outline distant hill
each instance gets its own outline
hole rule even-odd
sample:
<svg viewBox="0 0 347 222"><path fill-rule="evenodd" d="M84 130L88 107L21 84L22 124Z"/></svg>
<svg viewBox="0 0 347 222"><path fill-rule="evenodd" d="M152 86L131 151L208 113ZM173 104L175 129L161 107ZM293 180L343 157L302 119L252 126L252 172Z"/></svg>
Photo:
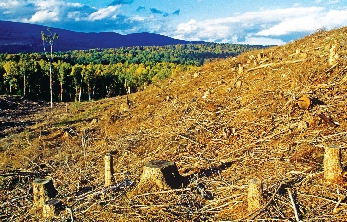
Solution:
<svg viewBox="0 0 347 222"><path fill-rule="evenodd" d="M138 46L161 46L173 44L204 43L202 42L192 42L176 39L158 34L144 33L140 33L125 35L121 35L113 32L91 33L75 32L56 28L52 28L52 31L57 33L60 37L56 42L54 47L54 51L85 50L95 48L112 48ZM45 26L23 23L4 21L0 21L1 32L0 33L0 53L37 52L43 51L41 36L41 31L47 31L47 27Z"/></svg>

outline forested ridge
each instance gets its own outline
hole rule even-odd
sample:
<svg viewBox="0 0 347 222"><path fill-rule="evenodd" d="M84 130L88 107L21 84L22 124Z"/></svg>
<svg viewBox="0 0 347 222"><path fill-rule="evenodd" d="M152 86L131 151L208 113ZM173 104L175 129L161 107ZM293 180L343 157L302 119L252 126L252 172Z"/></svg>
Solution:
<svg viewBox="0 0 347 222"><path fill-rule="evenodd" d="M258 46L232 44L204 43L206 44L183 44L163 46L128 47L104 49L74 50L63 52L54 52L52 60L53 96L53 101L78 101L95 99L124 94L128 91L134 92L147 85L174 75L180 72L194 69L213 59L235 56L247 51L264 47ZM28 53L10 54L6 53L0 54L0 94L16 94L23 95L32 99L48 99L49 93L49 65L50 55L43 53Z"/></svg>

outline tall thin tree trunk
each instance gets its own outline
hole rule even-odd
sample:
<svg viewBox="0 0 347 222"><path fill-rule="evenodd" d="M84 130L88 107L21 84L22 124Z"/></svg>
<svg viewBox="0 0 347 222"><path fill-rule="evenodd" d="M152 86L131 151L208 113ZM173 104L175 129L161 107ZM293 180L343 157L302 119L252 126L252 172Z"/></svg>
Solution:
<svg viewBox="0 0 347 222"><path fill-rule="evenodd" d="M26 75L24 71L24 80L23 85L24 83L23 90L24 92L23 93L25 98L26 94Z"/></svg>
<svg viewBox="0 0 347 222"><path fill-rule="evenodd" d="M43 43L43 46L45 54L46 55L45 41L49 42L50 46L50 56L49 60L50 66L50 96L51 108L53 108L53 98L52 81L52 71L53 53L53 43L54 39L58 39L59 37L55 32L53 36L50 30L50 28L47 28L48 31L50 35L46 36L43 31L41 31L41 35Z"/></svg>
<svg viewBox="0 0 347 222"><path fill-rule="evenodd" d="M63 84L61 81L60 88L60 101L63 102Z"/></svg>
<svg viewBox="0 0 347 222"><path fill-rule="evenodd" d="M88 81L88 93L89 101L91 101L91 91L90 84Z"/></svg>
<svg viewBox="0 0 347 222"><path fill-rule="evenodd" d="M79 102L81 102L82 86L83 82L83 73L81 79L80 83L79 96Z"/></svg>
<svg viewBox="0 0 347 222"><path fill-rule="evenodd" d="M81 85L79 89L79 93L78 97L79 97L78 101L81 102L82 86Z"/></svg>
<svg viewBox="0 0 347 222"><path fill-rule="evenodd" d="M78 88L76 85L75 90L75 102L79 101L78 100Z"/></svg>
<svg viewBox="0 0 347 222"><path fill-rule="evenodd" d="M51 45L51 50L50 65L50 98L51 108L53 108L53 101L52 96L53 98L52 92L53 94L52 89L52 56L53 58L52 51L53 51L52 48L52 43Z"/></svg>

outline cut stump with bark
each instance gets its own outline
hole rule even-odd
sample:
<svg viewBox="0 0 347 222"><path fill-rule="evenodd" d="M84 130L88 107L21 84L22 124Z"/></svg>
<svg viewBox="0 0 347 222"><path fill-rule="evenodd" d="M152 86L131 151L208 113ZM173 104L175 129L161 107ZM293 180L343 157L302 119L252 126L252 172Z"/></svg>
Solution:
<svg viewBox="0 0 347 222"><path fill-rule="evenodd" d="M302 109L307 110L311 105L311 99L309 97L305 96L304 96L300 98L299 98L297 103L300 109Z"/></svg>
<svg viewBox="0 0 347 222"><path fill-rule="evenodd" d="M338 61L340 57L338 53L338 49L339 47L337 41L335 40L333 44L331 46L329 55L328 64L331 66L336 65L334 64L338 63Z"/></svg>
<svg viewBox="0 0 347 222"><path fill-rule="evenodd" d="M43 206L43 217L47 218L54 217L57 215L62 208L62 202L60 200L53 198L46 201Z"/></svg>
<svg viewBox="0 0 347 222"><path fill-rule="evenodd" d="M105 187L108 187L112 185L114 181L113 172L114 172L113 169L113 158L111 154L107 154L109 155L105 155Z"/></svg>
<svg viewBox="0 0 347 222"><path fill-rule="evenodd" d="M39 178L35 179L33 182L33 190L34 206L37 208L43 208L44 205L46 201L50 199L55 197L57 193L57 191L54 186L51 178L48 177L43 179Z"/></svg>
<svg viewBox="0 0 347 222"><path fill-rule="evenodd" d="M341 163L341 149L337 147L333 147L325 146L325 151L323 163L324 167L324 178L327 183L335 183L341 180L342 178L342 173L343 171Z"/></svg>
<svg viewBox="0 0 347 222"><path fill-rule="evenodd" d="M263 190L262 181L259 179L250 179L248 185L248 199L247 197L248 205L248 211L249 213L253 213L253 212L261 209L263 201Z"/></svg>
<svg viewBox="0 0 347 222"><path fill-rule="evenodd" d="M143 172L140 178L140 181L135 190L136 193L142 193L155 191L175 189L175 188L179 188L182 186L183 180L182 176L179 173L176 164L173 162L162 160L151 160L153 161L146 162L143 168Z"/></svg>

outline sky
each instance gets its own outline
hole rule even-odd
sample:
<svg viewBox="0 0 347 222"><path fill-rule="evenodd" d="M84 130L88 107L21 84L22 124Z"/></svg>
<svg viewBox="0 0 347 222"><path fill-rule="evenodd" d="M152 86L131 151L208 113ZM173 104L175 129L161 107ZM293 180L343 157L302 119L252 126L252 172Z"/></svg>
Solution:
<svg viewBox="0 0 347 222"><path fill-rule="evenodd" d="M262 45L281 45L313 33L321 29L329 30L347 25L347 0L304 0L298 1L282 0L170 0L39 0L0 0L0 20L44 25L48 27L64 29L81 32L116 32L124 35L134 33L149 32L189 41L202 41L223 43Z"/></svg>

